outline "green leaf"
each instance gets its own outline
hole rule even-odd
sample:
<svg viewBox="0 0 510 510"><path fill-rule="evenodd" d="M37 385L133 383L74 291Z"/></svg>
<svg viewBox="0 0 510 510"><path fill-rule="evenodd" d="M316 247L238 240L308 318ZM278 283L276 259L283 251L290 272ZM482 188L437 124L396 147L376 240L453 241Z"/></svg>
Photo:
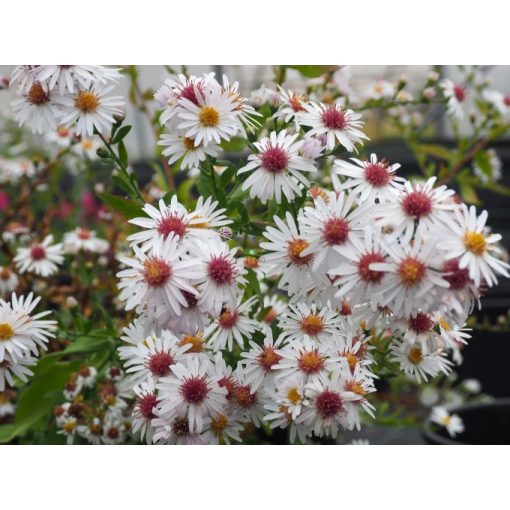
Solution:
<svg viewBox="0 0 510 510"><path fill-rule="evenodd" d="M117 144L123 140L131 130L131 126L127 125L120 128L116 133L111 142L113 144Z"/></svg>
<svg viewBox="0 0 510 510"><path fill-rule="evenodd" d="M490 155L485 151L480 151L475 155L474 160L476 164L485 175L491 178L492 176L492 169L490 161Z"/></svg>
<svg viewBox="0 0 510 510"><path fill-rule="evenodd" d="M127 218L132 218L137 217L141 215L141 208L137 203L133 201L119 196L106 193L98 193L98 197L107 205L112 209L120 213Z"/></svg>
<svg viewBox="0 0 510 510"><path fill-rule="evenodd" d="M319 77L328 72L332 72L338 68L338 66L330 65L289 65L285 67L297 70L301 75L307 78L315 78Z"/></svg>
<svg viewBox="0 0 510 510"><path fill-rule="evenodd" d="M121 165L125 168L127 168L128 164L128 156L126 148L124 142L120 141L118 145L118 154Z"/></svg>
<svg viewBox="0 0 510 510"><path fill-rule="evenodd" d="M221 144L221 147L224 151L229 152L239 152L243 150L246 146L246 142L243 138L237 137L233 137L228 141L224 140Z"/></svg>
<svg viewBox="0 0 510 510"><path fill-rule="evenodd" d="M429 144L418 145L417 150L429 156L435 157L442 160L449 161L451 158L452 153L449 149L441 145Z"/></svg>
<svg viewBox="0 0 510 510"><path fill-rule="evenodd" d="M247 271L246 276L246 280L247 278L250 287L253 291L253 294L257 295L261 295L260 285L256 274L254 270L250 268Z"/></svg>
<svg viewBox="0 0 510 510"><path fill-rule="evenodd" d="M236 172L236 169L233 167L228 167L228 168L224 170L220 177L220 183L223 188L232 183Z"/></svg>

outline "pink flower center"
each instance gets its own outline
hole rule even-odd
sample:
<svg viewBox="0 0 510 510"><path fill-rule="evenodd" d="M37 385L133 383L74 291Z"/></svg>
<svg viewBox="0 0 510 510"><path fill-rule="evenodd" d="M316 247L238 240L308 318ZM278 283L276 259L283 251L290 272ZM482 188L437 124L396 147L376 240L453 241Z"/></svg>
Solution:
<svg viewBox="0 0 510 510"><path fill-rule="evenodd" d="M172 430L176 436L180 437L187 436L189 433L189 422L187 417L177 417L173 422L171 428L172 426Z"/></svg>
<svg viewBox="0 0 510 510"><path fill-rule="evenodd" d="M316 397L315 404L318 413L321 418L325 419L330 418L334 416L339 414L343 409L343 405L342 400L339 394L333 391L325 390Z"/></svg>
<svg viewBox="0 0 510 510"><path fill-rule="evenodd" d="M234 271L231 262L226 258L221 256L212 258L208 265L208 274L216 283L220 285L231 284L234 276Z"/></svg>
<svg viewBox="0 0 510 510"><path fill-rule="evenodd" d="M459 290L463 289L467 285L470 280L469 275L469 268L459 268L459 260L457 259L447 260L443 265L442 270L445 273L443 277L450 285L450 289L455 290Z"/></svg>
<svg viewBox="0 0 510 510"><path fill-rule="evenodd" d="M346 128L347 123L345 115L342 111L335 109L337 108L333 108L327 110L322 113L322 121L325 127L336 130L342 130Z"/></svg>
<svg viewBox="0 0 510 510"><path fill-rule="evenodd" d="M506 95L505 97L504 95L504 103L506 106L510 106L510 95Z"/></svg>
<svg viewBox="0 0 510 510"><path fill-rule="evenodd" d="M182 295L183 295L186 300L187 304L187 308L191 309L192 308L196 307L198 301L197 297L193 294L187 291L183 290L181 290Z"/></svg>
<svg viewBox="0 0 510 510"><path fill-rule="evenodd" d="M430 317L428 314L418 312L415 317L410 317L408 321L409 327L417 333L424 333L430 331L434 325L434 321Z"/></svg>
<svg viewBox="0 0 510 510"><path fill-rule="evenodd" d="M284 171L287 167L289 160L289 158L287 154L284 150L277 146L275 147L270 146L261 154L261 163L262 167L270 172L275 173L279 173Z"/></svg>
<svg viewBox="0 0 510 510"><path fill-rule="evenodd" d="M195 86L192 84L190 84L183 88L179 95L179 99L183 98L187 99L193 103L198 106L199 102L195 92ZM202 93L201 91L201 87L199 84L197 87L200 93Z"/></svg>
<svg viewBox="0 0 510 510"><path fill-rule="evenodd" d="M170 265L162 259L154 257L144 261L144 265L143 274L145 280L149 286L155 287L159 287L165 284L172 275L172 269Z"/></svg>
<svg viewBox="0 0 510 510"><path fill-rule="evenodd" d="M365 180L374 187L380 188L385 186L389 183L390 179L390 175L387 169L387 166L381 163L374 164L370 163L365 167L364 174Z"/></svg>
<svg viewBox="0 0 510 510"><path fill-rule="evenodd" d="M44 259L46 256L46 251L44 247L40 245L35 245L31 247L30 254L32 259L36 261Z"/></svg>
<svg viewBox="0 0 510 510"><path fill-rule="evenodd" d="M466 91L464 87L457 85L455 85L453 89L454 94L458 102L463 102L466 98Z"/></svg>
<svg viewBox="0 0 510 510"><path fill-rule="evenodd" d="M238 385L232 377L230 377L224 376L224 377L219 380L218 379L218 384L221 388L225 388L227 391L227 395L226 397L229 401L236 397L236 393L237 391Z"/></svg>
<svg viewBox="0 0 510 510"><path fill-rule="evenodd" d="M162 377L168 375L170 372L170 366L176 363L173 358L169 353L165 352L157 352L151 356L148 363L148 367L151 373L156 376Z"/></svg>
<svg viewBox="0 0 510 510"><path fill-rule="evenodd" d="M194 404L198 404L204 401L207 396L209 389L207 383L204 378L193 377L185 380L182 384L180 388L181 393L184 399L189 403Z"/></svg>
<svg viewBox="0 0 510 510"><path fill-rule="evenodd" d="M252 393L249 385L242 386L238 386L235 392L236 400L239 406L245 409L248 409L254 405L257 399L256 393Z"/></svg>
<svg viewBox="0 0 510 510"><path fill-rule="evenodd" d="M174 214L170 214L161 219L158 224L157 229L158 233L166 239L169 234L173 232L176 236L183 237L186 231L187 226L178 215Z"/></svg>
<svg viewBox="0 0 510 510"><path fill-rule="evenodd" d="M349 231L349 226L347 221L343 218L334 217L329 219L324 223L323 232L323 237L327 244L332 245L339 245L344 244L348 237Z"/></svg>
<svg viewBox="0 0 510 510"><path fill-rule="evenodd" d="M384 257L381 253L372 252L371 253L367 253L361 256L358 262L358 273L361 279L366 282L373 283L379 283L383 277L384 273L380 271L375 271L370 269L370 265L373 263L380 263L385 261Z"/></svg>
<svg viewBox="0 0 510 510"><path fill-rule="evenodd" d="M77 234L79 239L83 240L87 240L90 239L91 235L91 233L89 230L85 229L79 229Z"/></svg>
<svg viewBox="0 0 510 510"><path fill-rule="evenodd" d="M238 318L238 312L234 310L232 313L229 309L227 309L220 315L219 320L219 325L224 329L230 329L234 327L237 322Z"/></svg>
<svg viewBox="0 0 510 510"><path fill-rule="evenodd" d="M404 211L407 215L412 217L419 218L427 215L431 213L432 209L432 201L429 195L421 191L414 191L406 195L406 196L402 202L402 207Z"/></svg>
<svg viewBox="0 0 510 510"><path fill-rule="evenodd" d="M157 396L151 393L148 393L143 395L139 398L138 407L142 416L147 420L149 420L155 417L153 410L156 406L158 402L156 397Z"/></svg>

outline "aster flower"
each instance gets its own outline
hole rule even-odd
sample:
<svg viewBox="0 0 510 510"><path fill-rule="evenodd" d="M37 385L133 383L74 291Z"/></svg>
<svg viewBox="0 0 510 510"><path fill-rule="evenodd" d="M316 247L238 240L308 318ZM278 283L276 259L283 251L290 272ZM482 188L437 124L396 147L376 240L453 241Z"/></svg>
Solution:
<svg viewBox="0 0 510 510"><path fill-rule="evenodd" d="M454 437L458 434L464 432L465 428L462 419L458 415L454 414L450 414L444 407L440 406L435 406L432 410L430 417L430 421L446 428L450 436Z"/></svg>
<svg viewBox="0 0 510 510"><path fill-rule="evenodd" d="M40 297L33 299L33 294L31 293L27 296L17 296L13 292L10 303L0 299L0 363L7 355L14 361L22 357L29 352L38 355L38 346L45 348L49 338L54 336L53 332L56 328L56 321L41 319L51 313L51 311L41 312L32 316L30 315L40 301Z"/></svg>
<svg viewBox="0 0 510 510"><path fill-rule="evenodd" d="M232 97L218 87L209 88L201 93L195 85L195 102L184 97L179 98L179 110L177 114L179 119L178 128L184 131L184 136L193 139L196 146L206 146L213 142L219 144L223 140L228 140L239 131L239 126L237 106Z"/></svg>
<svg viewBox="0 0 510 510"><path fill-rule="evenodd" d="M294 342L299 342L307 338L311 339L317 343L326 345L331 338L337 333L341 325L341 320L336 312L327 307L318 309L316 305L309 306L303 302L296 305L289 305L289 311L280 319L278 324L282 331L279 338L281 341Z"/></svg>
<svg viewBox="0 0 510 510"><path fill-rule="evenodd" d="M186 257L186 248L178 244L178 239L171 233L165 240L159 239L154 243L148 255L136 246L133 247L136 258L119 257L119 260L130 268L120 271L116 276L121 279L119 286L120 292L119 299L126 302L126 310L130 310L139 305L149 308L149 314L153 315L153 307L171 308L172 313L178 316L182 308L187 306L187 302L182 292L183 290L196 296L197 292L190 282L203 276L203 271L197 267L196 261ZM157 319L157 310L155 315Z"/></svg>
<svg viewBox="0 0 510 510"><path fill-rule="evenodd" d="M19 279L16 273L6 266L0 266L0 296L11 292L15 290L19 283Z"/></svg>
<svg viewBox="0 0 510 510"><path fill-rule="evenodd" d="M264 416L263 420L269 423L270 429L279 428L285 429L290 428L289 438L291 443L295 443L297 437L301 443L304 444L309 433L307 427L302 423L297 423L292 417L292 413L284 403L281 403L284 390L283 388L277 393L273 390L268 390L269 400L264 406L269 412ZM296 401L301 398L300 390L289 382L289 388L287 394L290 393L290 399Z"/></svg>
<svg viewBox="0 0 510 510"><path fill-rule="evenodd" d="M439 84L447 101L447 110L449 114L458 119L464 118L464 109L466 100L468 96L466 87L455 83L452 80L444 79Z"/></svg>
<svg viewBox="0 0 510 510"><path fill-rule="evenodd" d="M14 376L23 382L27 382L29 377L33 375L33 372L28 367L34 366L37 362L37 358L31 355L29 352L25 351L21 355L14 358L7 352L3 353L3 358L0 362L0 392L4 391L7 388L16 386ZM3 323L0 322L0 335L2 330L1 328ZM2 339L0 336L0 342Z"/></svg>
<svg viewBox="0 0 510 510"><path fill-rule="evenodd" d="M302 412L305 406L309 404L309 403L305 396L305 379L300 373L281 381L279 381L274 390L268 390L268 392L271 396L271 399L284 409L286 414L290 415L291 421L294 422ZM272 419L267 414L264 419Z"/></svg>
<svg viewBox="0 0 510 510"><path fill-rule="evenodd" d="M241 363L244 368L245 381L255 390L269 381L273 381L275 372L271 369L283 358L280 354L279 349L283 341L279 338L274 342L271 329L267 328L264 332L265 336L262 346L249 339L250 351L240 353L242 358Z"/></svg>
<svg viewBox="0 0 510 510"><path fill-rule="evenodd" d="M191 246L192 254L196 257L193 262L197 272L199 272L198 285L200 293L198 302L199 306L214 315L219 315L223 307L235 308L240 290L238 286L246 284L246 280L243 276L246 272L241 261L235 258L237 248L231 249L225 243L211 240L208 244L196 242Z"/></svg>
<svg viewBox="0 0 510 510"><path fill-rule="evenodd" d="M395 342L391 345L392 361L399 363L401 370L407 375L415 378L419 383L422 378L425 382L430 377L434 378L442 371L446 376L451 370L451 363L445 357L443 350L438 350L434 352L425 353L420 344L412 344L405 341L401 343Z"/></svg>
<svg viewBox="0 0 510 510"><path fill-rule="evenodd" d="M247 382L247 375L243 366L238 365L233 375L235 383L232 392L234 398L232 402L234 405L234 409L238 410L245 421L251 421L256 427L260 427L265 413L264 406L266 402L266 395L261 388L256 389L253 385Z"/></svg>
<svg viewBox="0 0 510 510"><path fill-rule="evenodd" d="M217 379L214 375L213 367L211 363L205 360L200 362L197 358L192 358L186 366L180 363L171 367L172 374L161 379L157 387L159 391L160 401L155 412L157 416L169 421L177 417L187 417L190 432L201 432L204 427L204 421L211 416L222 412L226 402L226 396L227 390L219 386Z"/></svg>
<svg viewBox="0 0 510 510"><path fill-rule="evenodd" d="M386 259L386 253L382 247L380 241L380 236L377 231L370 227L365 227L362 240L353 236L351 245L341 249L341 253L343 257L348 262L341 262L336 265L329 271L329 275L334 278L334 283L339 289L335 295L338 298L345 299L347 298L351 306L362 304L371 300L372 296L380 286L385 276L382 272L374 271L370 269L371 264L377 262L384 262Z"/></svg>
<svg viewBox="0 0 510 510"><path fill-rule="evenodd" d="M254 296L243 302L241 295L234 308L225 307L220 314L207 328L204 333L205 337L208 338L208 346L216 351L226 349L232 352L234 339L242 350L246 337L250 337L258 329L258 325L257 321L250 319L248 315L257 297Z"/></svg>
<svg viewBox="0 0 510 510"><path fill-rule="evenodd" d="M97 237L96 232L78 226L74 231L64 233L63 246L66 253L75 254L81 250L92 253L102 254L109 250L109 243L105 240Z"/></svg>
<svg viewBox="0 0 510 510"><path fill-rule="evenodd" d="M103 85L99 83L95 83L87 88L80 88L76 93L71 96L66 95L58 98L58 103L62 110L61 123L70 126L76 123L76 134L92 137L95 128L98 132L109 131L111 127L115 122L114 115L123 115L124 99L120 96L111 96L107 95L116 87L113 85Z"/></svg>
<svg viewBox="0 0 510 510"><path fill-rule="evenodd" d="M287 223L276 216L273 218L277 228L268 226L263 234L269 242L261 242L259 247L270 252L261 258L261 268L268 277L281 275L277 288L285 290L291 295L299 291L306 291L314 285L311 269L313 264L314 254L303 255L303 251L310 246L310 242L300 233L292 215L287 211L286 216Z"/></svg>
<svg viewBox="0 0 510 510"><path fill-rule="evenodd" d="M346 181L342 183L334 180L336 191L350 190L351 193L357 196L360 203L366 202L370 204L394 200L395 192L402 188L402 184L406 179L396 176L395 172L400 168L400 164L390 164L384 160L379 160L375 154L371 154L369 160L365 161L354 158L350 158L353 163L341 160L335 160L334 169L335 175L348 177Z"/></svg>
<svg viewBox="0 0 510 510"><path fill-rule="evenodd" d="M139 433L142 441L145 437L148 444L152 444L153 430L150 421L157 417L155 416L154 411L158 404L157 392L156 391L153 380L149 378L147 381L145 381L134 387L134 391L136 395L136 402L133 409L133 419L132 430L134 434Z"/></svg>
<svg viewBox="0 0 510 510"><path fill-rule="evenodd" d="M404 242L398 244L381 241L388 256L384 262L372 262L367 269L374 271L382 271L386 273L385 278L373 295L373 301L383 307L388 306L394 314L408 316L420 309L428 311L436 305L444 289L449 287L449 283L443 278L439 270L436 250L437 246L437 240L434 236L424 237L422 230L418 229L417 235L412 244Z"/></svg>
<svg viewBox="0 0 510 510"><path fill-rule="evenodd" d="M314 207L305 207L300 218L300 228L305 238L310 244L302 252L303 257L314 253L313 270L318 269L323 264L325 273L336 264L346 250L352 249L353 245L360 236L359 232L367 219L367 207L359 206L355 207L355 196L332 192L327 194L327 201L320 196L315 200Z"/></svg>
<svg viewBox="0 0 510 510"><path fill-rule="evenodd" d="M165 418L154 418L151 423L154 429L153 439L153 443L162 444L189 445L201 445L206 444L204 434L190 431L188 416L177 416L167 421Z"/></svg>
<svg viewBox="0 0 510 510"><path fill-rule="evenodd" d="M299 155L299 150L304 141L296 141L298 134L290 135L284 130L278 133L274 131L254 144L258 151L257 155L252 153L248 158L248 164L239 170L239 174L254 171L242 184L242 190L249 189L251 198L259 197L264 204L270 199L275 198L277 203L282 203L282 194L291 202L296 195L301 195L301 185L309 186L309 182L301 172L316 172L317 170L312 161Z"/></svg>
<svg viewBox="0 0 510 510"><path fill-rule="evenodd" d="M162 331L160 335L152 333L146 336L142 321L138 320L123 329L124 335L120 338L129 345L118 347L119 356L124 362L127 374L133 374L128 378L132 384L136 385L143 381L152 380L156 382L162 377L169 375L172 366L186 359L185 353L189 350L190 345L180 345L177 337L168 331Z"/></svg>
<svg viewBox="0 0 510 510"><path fill-rule="evenodd" d="M181 170L189 169L193 173L198 173L200 163L206 160L208 156L214 157L218 157L220 148L218 144L212 142L206 145L200 144L196 145L194 139L177 134L162 134L158 145L165 147L161 154L169 158L167 163L172 164L182 158L180 166Z"/></svg>
<svg viewBox="0 0 510 510"><path fill-rule="evenodd" d="M392 228L392 239L403 233L403 239L407 241L411 239L417 224L432 231L442 228L451 227L452 219L452 212L458 207L452 200L454 192L445 186L433 187L437 177L432 177L425 182L411 183L406 181L403 189L399 191L395 201L378 204L374 209L377 225Z"/></svg>
<svg viewBox="0 0 510 510"><path fill-rule="evenodd" d="M54 273L58 270L58 265L62 264L64 259L62 251L62 243L52 244L54 240L53 235L46 236L42 243L35 243L27 248L18 248L17 253L14 259L16 266L20 273L28 272L32 272L43 277L46 277Z"/></svg>
<svg viewBox="0 0 510 510"><path fill-rule="evenodd" d="M280 101L280 105L277 112L275 113L274 118L281 119L286 123L296 119L296 115L300 112L304 112L307 100L305 95L289 90L285 90L280 86L278 84L278 90Z"/></svg>
<svg viewBox="0 0 510 510"><path fill-rule="evenodd" d="M501 255L503 251L495 244L502 239L500 234L489 234L485 225L489 214L485 210L477 217L476 208L463 206L455 211L456 222L451 223L451 232L444 234L445 239L438 243L438 248L444 251L447 260L459 257L459 269L468 268L470 277L478 287L483 279L489 287L497 283L496 274L503 274L506 278L510 276L508 272L510 265L497 258L492 254Z"/></svg>
<svg viewBox="0 0 510 510"><path fill-rule="evenodd" d="M317 104L312 101L303 105L306 111L297 113L296 118L298 123L303 126L308 126L313 128L307 132L307 136L317 136L326 135L326 147L331 151L338 142L350 152L355 151L355 145L368 138L360 129L364 123L360 120L362 115L355 113L349 109L344 109L338 104L331 105Z"/></svg>
<svg viewBox="0 0 510 510"><path fill-rule="evenodd" d="M22 127L26 123L30 125L33 133L40 134L56 129L62 114L59 104L62 98L56 95L52 92L47 91L40 82L35 81L21 98L13 101L12 108L15 113L15 119Z"/></svg>
<svg viewBox="0 0 510 510"><path fill-rule="evenodd" d="M350 407L358 400L360 400L360 396L350 391L345 391L343 378L340 369L335 369L328 377L316 380L308 384L305 389L305 396L309 399L310 405L306 406L301 414L297 419L298 423L303 422L316 436L321 437L326 434L334 438L336 437L340 428L348 429L353 427L348 417Z"/></svg>

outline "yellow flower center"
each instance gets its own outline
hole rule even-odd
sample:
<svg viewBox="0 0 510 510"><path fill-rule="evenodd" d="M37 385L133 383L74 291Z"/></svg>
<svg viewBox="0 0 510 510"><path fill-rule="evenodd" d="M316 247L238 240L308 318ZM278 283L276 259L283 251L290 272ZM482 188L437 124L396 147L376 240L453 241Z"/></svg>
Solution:
<svg viewBox="0 0 510 510"><path fill-rule="evenodd" d="M82 91L76 96L75 101L75 107L84 113L92 113L96 111L100 103L98 97L91 92L87 91Z"/></svg>
<svg viewBox="0 0 510 510"><path fill-rule="evenodd" d="M425 275L426 269L425 265L421 262L411 257L406 257L400 264L398 270L401 281L405 286L411 286L419 284L423 279Z"/></svg>
<svg viewBox="0 0 510 510"><path fill-rule="evenodd" d="M219 415L219 416L211 418L211 420L210 427L213 433L217 436L222 436L223 431L224 431L228 424L228 419L226 415L222 414Z"/></svg>
<svg viewBox="0 0 510 510"><path fill-rule="evenodd" d="M288 392L287 397L290 402L295 405L301 402L302 398L297 389L298 388L291 388Z"/></svg>
<svg viewBox="0 0 510 510"><path fill-rule="evenodd" d="M309 243L303 239L298 238L288 242L287 250L290 260L295 264L300 266L308 264L313 258L313 254L301 256L302 251L309 246Z"/></svg>
<svg viewBox="0 0 510 510"><path fill-rule="evenodd" d="M451 416L449 415L447 415L440 419L441 423L445 426L447 426L449 425L451 421Z"/></svg>
<svg viewBox="0 0 510 510"><path fill-rule="evenodd" d="M212 127L216 126L219 122L220 116L218 111L214 108L210 106L206 106L201 109L199 116L199 120L201 125L205 127Z"/></svg>
<svg viewBox="0 0 510 510"><path fill-rule="evenodd" d="M69 420L71 421L67 421L64 425L63 428L67 433L71 433L74 431L76 424L77 423L73 420Z"/></svg>
<svg viewBox="0 0 510 510"><path fill-rule="evenodd" d="M93 145L93 141L90 139L84 139L81 141L81 145L84 150L88 150L92 149Z"/></svg>
<svg viewBox="0 0 510 510"><path fill-rule="evenodd" d="M0 340L5 341L10 340L14 335L14 331L10 325L6 323L1 323L0 326Z"/></svg>
<svg viewBox="0 0 510 510"><path fill-rule="evenodd" d="M450 325L444 318L440 318L438 322L439 322L440 327L447 332L451 330L451 326Z"/></svg>
<svg viewBox="0 0 510 510"><path fill-rule="evenodd" d="M415 347L411 348L408 354L408 358L411 363L415 365L416 365L420 364L423 360L423 356L422 351L419 347Z"/></svg>
<svg viewBox="0 0 510 510"><path fill-rule="evenodd" d="M464 240L464 244L467 250L476 255L480 256L484 254L486 250L486 241L484 235L478 232L470 231L465 233Z"/></svg>
<svg viewBox="0 0 510 510"><path fill-rule="evenodd" d="M203 339L200 333L195 334L197 335L184 335L184 336L179 344L180 346L191 345L191 346L187 352L190 353L198 353L203 351Z"/></svg>
<svg viewBox="0 0 510 510"><path fill-rule="evenodd" d="M303 332L309 335L316 335L323 331L324 327L322 318L320 316L311 314L305 317L301 320L300 326Z"/></svg>

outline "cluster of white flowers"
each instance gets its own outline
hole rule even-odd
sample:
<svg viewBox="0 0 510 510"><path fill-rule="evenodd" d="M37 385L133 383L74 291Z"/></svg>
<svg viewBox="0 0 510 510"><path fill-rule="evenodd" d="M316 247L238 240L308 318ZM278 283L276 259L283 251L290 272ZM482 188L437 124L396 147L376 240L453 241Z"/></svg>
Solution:
<svg viewBox="0 0 510 510"><path fill-rule="evenodd" d="M221 85L212 73L200 77L179 75L176 79L167 79L164 84L155 94L155 98L164 109L159 120L171 133L162 135L159 145L165 147L162 154L168 157L171 164L182 158L181 167L197 173L200 164L209 156L217 156L220 151L220 143L236 135L245 136L246 132L256 121L252 118L259 115L238 92L238 82L231 84L225 76Z"/></svg>
<svg viewBox="0 0 510 510"><path fill-rule="evenodd" d="M47 311L31 315L40 300L40 297L34 299L32 292L27 296L18 296L13 293L10 301L0 300L0 392L4 390L6 386L14 388L14 376L25 382L33 374L29 367L35 365L39 356L39 349L46 349L46 344L56 328L56 322L52 320L42 319L52 312Z"/></svg>
<svg viewBox="0 0 510 510"><path fill-rule="evenodd" d="M268 225L259 248L266 253L258 260L252 256L240 260L222 237L229 221L210 199L201 198L191 213L173 196L169 205L160 199L159 208L147 204L143 209L147 215L130 221L143 229L130 237L135 257L118 257L127 268L118 273L121 300L126 302L126 311L135 309L140 317L123 331L126 344L119 351L136 394L134 427L150 442L183 443L212 443L236 441L246 422L290 429L290 440L326 435L335 437L340 429L360 428L363 413L374 416L367 396L375 391L371 342L379 332L387 331L387 361L397 363L405 374L419 381L452 370L447 355L469 339L464 323L484 287L497 283L497 274L509 276L498 242L501 238L486 227L487 214L461 204L451 189L435 185L435 177L423 182L409 182L395 174L399 167L373 155L368 159L335 160L332 177L333 191L313 187L313 202L284 218L274 217L275 227ZM276 118L294 123L260 138L241 173L252 172L242 185L263 203L273 198L280 204L284 195L290 203L309 183L301 172L315 172L314 158L341 146L351 152L365 137L359 115L337 103L331 105L309 102L296 94L280 90ZM171 136L194 139L193 147L207 147L242 131L244 101L208 76L184 78L168 84L156 95L166 106L161 118L174 131ZM273 281L273 294L263 300L245 295L247 268L254 269L263 289ZM206 126L201 118L211 109L225 122ZM235 367L227 364L229 350L240 360ZM208 156L204 149L197 164Z"/></svg>
<svg viewBox="0 0 510 510"><path fill-rule="evenodd" d="M60 126L67 127L74 126L76 134L91 137L95 129L99 132L108 131L115 121L114 115L123 115L124 102L122 97L110 95L120 75L118 70L99 66L61 65L24 65L16 67L12 74L11 85L16 87L16 91L20 98L14 101L12 106L17 120L20 125L28 124L34 133L43 134L57 130Z"/></svg>

